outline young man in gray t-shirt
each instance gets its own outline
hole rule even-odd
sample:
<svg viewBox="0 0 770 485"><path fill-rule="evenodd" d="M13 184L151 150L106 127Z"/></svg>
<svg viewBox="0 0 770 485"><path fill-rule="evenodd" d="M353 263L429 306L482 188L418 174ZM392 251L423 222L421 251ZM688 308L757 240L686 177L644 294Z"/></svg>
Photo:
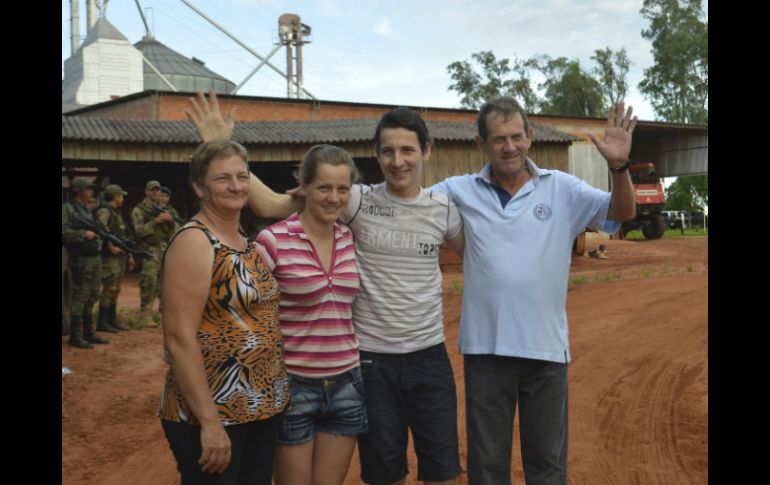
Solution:
<svg viewBox="0 0 770 485"><path fill-rule="evenodd" d="M385 114L378 124L374 138L376 155L386 181L377 185L354 185L350 202L341 217L354 231L361 287L353 306L353 322L360 341L362 373L365 381L369 432L358 437L363 481L371 485L403 483L408 472L407 459L408 432L411 428L418 461L418 479L430 484L454 484L460 472L454 376L444 343L441 274L438 261L439 247L444 240L461 256L464 243L461 219L456 208L444 194L420 188L423 164L430 157L431 145L427 127L419 114L406 108L397 108ZM231 137L234 126L233 112L226 118L222 117L213 91L208 102L201 92L188 114L204 141ZM301 209L301 202L285 194L277 194L252 175L249 196L249 207L260 217L284 218Z"/></svg>

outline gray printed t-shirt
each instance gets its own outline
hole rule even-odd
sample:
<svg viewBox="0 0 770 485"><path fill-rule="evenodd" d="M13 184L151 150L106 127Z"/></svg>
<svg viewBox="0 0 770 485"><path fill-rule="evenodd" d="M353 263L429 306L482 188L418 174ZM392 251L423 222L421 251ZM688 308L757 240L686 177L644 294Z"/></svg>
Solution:
<svg viewBox="0 0 770 485"><path fill-rule="evenodd" d="M442 278L439 266L439 249L444 239L455 238L462 229L462 221L455 205L443 193L421 189L419 195L411 200L400 199L388 194L384 182L373 186L357 184L353 186L350 202L339 218L353 230L361 283L360 290L353 304L353 321L361 350L383 353L405 353L421 350L444 341L442 306Z"/></svg>

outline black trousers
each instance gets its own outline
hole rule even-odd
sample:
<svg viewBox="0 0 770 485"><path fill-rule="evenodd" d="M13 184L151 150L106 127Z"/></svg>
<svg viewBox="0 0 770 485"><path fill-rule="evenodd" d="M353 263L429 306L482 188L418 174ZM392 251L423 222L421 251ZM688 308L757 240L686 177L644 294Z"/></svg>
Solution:
<svg viewBox="0 0 770 485"><path fill-rule="evenodd" d="M529 359L491 355L477 355L465 354L464 359L464 378L465 382L468 471L468 485L505 485L511 483L511 459L515 411L518 403L523 467L527 485L567 485L568 391L567 364Z"/></svg>
<svg viewBox="0 0 770 485"><path fill-rule="evenodd" d="M223 473L204 473L198 463L202 453L200 438L200 427L161 419L161 423L170 446L177 462L177 467L181 475L182 485L271 485L272 479L273 463L282 414L265 420L259 420L244 424L223 427L231 440L231 462Z"/></svg>

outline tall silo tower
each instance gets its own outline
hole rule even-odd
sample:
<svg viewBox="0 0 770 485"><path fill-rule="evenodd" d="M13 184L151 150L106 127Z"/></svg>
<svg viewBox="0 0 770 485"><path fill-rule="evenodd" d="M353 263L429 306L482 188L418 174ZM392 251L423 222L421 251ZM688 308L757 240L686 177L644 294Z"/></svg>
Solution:
<svg viewBox="0 0 770 485"><path fill-rule="evenodd" d="M62 99L62 103L94 104L143 90L142 53L132 45L125 36L120 33L106 18L102 17L95 21L82 45L64 63L64 77Z"/></svg>

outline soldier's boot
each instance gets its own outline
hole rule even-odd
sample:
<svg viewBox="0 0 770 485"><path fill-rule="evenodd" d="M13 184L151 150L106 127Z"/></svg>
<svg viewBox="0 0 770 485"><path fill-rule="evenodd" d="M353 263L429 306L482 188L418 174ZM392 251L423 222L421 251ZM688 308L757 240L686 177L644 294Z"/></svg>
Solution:
<svg viewBox="0 0 770 485"><path fill-rule="evenodd" d="M99 310L97 328L96 330L111 333L119 333L119 330L110 325L109 318L109 307L101 307L100 305Z"/></svg>
<svg viewBox="0 0 770 485"><path fill-rule="evenodd" d="M93 317L90 311L86 311L83 315L83 335L85 339L89 342L96 344L108 344L109 340L104 338L97 335L94 329L93 321Z"/></svg>
<svg viewBox="0 0 770 485"><path fill-rule="evenodd" d="M93 348L92 344L82 338L82 317L79 315L72 315L70 321L71 323L69 340L68 344L75 347L88 349Z"/></svg>
<svg viewBox="0 0 770 485"><path fill-rule="evenodd" d="M117 311L116 309L117 305L114 301L109 308L109 323L112 327L117 329L120 331L127 331L131 329L126 326L122 325L117 318Z"/></svg>

